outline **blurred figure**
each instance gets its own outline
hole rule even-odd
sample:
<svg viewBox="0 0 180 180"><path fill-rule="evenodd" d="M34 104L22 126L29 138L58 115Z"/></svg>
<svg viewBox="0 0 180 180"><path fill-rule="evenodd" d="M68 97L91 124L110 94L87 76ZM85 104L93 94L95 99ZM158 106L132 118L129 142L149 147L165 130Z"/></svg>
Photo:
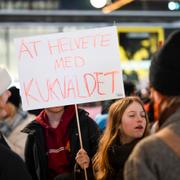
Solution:
<svg viewBox="0 0 180 180"><path fill-rule="evenodd" d="M0 67L0 115L1 115L5 116L6 114L7 113L3 111L4 108L6 104L9 97L10 97L10 93L11 92L7 91L8 86L11 84L11 78L8 72L4 69ZM4 137L1 132L0 130L0 143L4 145L9 148L8 144L7 143L4 138Z"/></svg>
<svg viewBox="0 0 180 180"><path fill-rule="evenodd" d="M134 96L136 91L136 87L134 83L131 81L126 80L125 82L124 80L124 85L125 95L128 96Z"/></svg>
<svg viewBox="0 0 180 180"><path fill-rule="evenodd" d="M144 103L144 107L148 115L149 120L151 127L157 119L157 114L154 108L154 103L152 99L150 97L150 89L151 88L147 87L145 88L144 88L136 92L136 95L140 97L140 98L143 102Z"/></svg>
<svg viewBox="0 0 180 180"><path fill-rule="evenodd" d="M9 145L13 151L15 151L20 157L24 159L24 151L26 139L27 135L21 132L22 129L36 117L32 115L31 115L25 111L22 110L21 105L21 99L19 89L14 86L13 86L8 89L9 93L10 91L10 96L7 101L7 102L2 109L1 107L0 120L1 120L0 125L0 129L3 134L7 138Z"/></svg>
<svg viewBox="0 0 180 180"><path fill-rule="evenodd" d="M14 179L23 180L31 180L31 178L27 171L25 166L21 158L12 151L11 151L4 138L3 137L3 136L0 132L0 179L3 180L10 180ZM10 94L6 89L7 89L11 82L11 79L7 71L4 69L0 67L0 105L2 108L5 104L6 106L7 99L9 98Z"/></svg>
<svg viewBox="0 0 180 180"><path fill-rule="evenodd" d="M129 155L133 149L137 142L139 142L147 133L148 122L148 118L146 113L144 109L142 101L137 97L133 96L129 96L117 101L110 106L109 115L106 128L100 140L99 147L97 152L94 158L93 165L95 175L97 180L112 180L110 179L119 180L123 180L123 173L124 165Z"/></svg>
<svg viewBox="0 0 180 180"><path fill-rule="evenodd" d="M9 136L12 131L17 125L21 123L27 115L27 113L23 112L21 108L21 98L19 93L19 89L14 86L8 89L9 93L10 91L10 96L7 100L7 102L1 110L0 117L1 122L0 123L0 129L3 134L7 137Z"/></svg>
<svg viewBox="0 0 180 180"><path fill-rule="evenodd" d="M107 121L108 117L108 114L109 108L111 105L112 104L116 101L118 100L116 99L114 99L112 100L103 101L102 104L102 109L101 114L97 115L95 119L95 120L99 127L101 132L103 132L106 126ZM124 79L124 86L125 96L134 96L135 94L136 88L134 83L130 81L127 80L126 82Z"/></svg>
<svg viewBox="0 0 180 180"><path fill-rule="evenodd" d="M75 107L73 104L68 106L63 106L46 108L37 116L35 120L28 125L23 131L28 134L25 151L25 160L30 173L34 180L70 180L77 179L79 180L84 179L84 170L82 170L87 168L88 179L90 180L93 179L93 176L91 164L91 159L96 152L98 144L99 134L98 126L96 124L88 115L88 113L81 109L78 110L83 144L84 149L80 149L80 144L78 134L77 123L76 118Z"/></svg>
<svg viewBox="0 0 180 180"><path fill-rule="evenodd" d="M151 97L154 102L155 107L158 115L157 127L156 128L156 133L148 137L143 140L136 146L131 155L126 165L124 174L125 180L167 180L179 180L180 176L180 83L176 80L180 75L180 55L179 51L180 43L180 31L177 31L170 36L165 43L159 50L155 55L151 63L150 70Z"/></svg>

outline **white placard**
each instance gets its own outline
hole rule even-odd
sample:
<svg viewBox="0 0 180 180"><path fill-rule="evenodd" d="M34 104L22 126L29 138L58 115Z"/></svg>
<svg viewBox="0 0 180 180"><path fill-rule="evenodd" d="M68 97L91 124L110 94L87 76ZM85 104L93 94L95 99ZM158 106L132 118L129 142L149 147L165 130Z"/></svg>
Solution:
<svg viewBox="0 0 180 180"><path fill-rule="evenodd" d="M66 33L60 33L21 38L15 39L18 62L19 77L23 109L26 110L50 107L63 105L76 104L113 99L124 97L124 91L120 61L117 32L116 27L112 27L98 28Z"/></svg>

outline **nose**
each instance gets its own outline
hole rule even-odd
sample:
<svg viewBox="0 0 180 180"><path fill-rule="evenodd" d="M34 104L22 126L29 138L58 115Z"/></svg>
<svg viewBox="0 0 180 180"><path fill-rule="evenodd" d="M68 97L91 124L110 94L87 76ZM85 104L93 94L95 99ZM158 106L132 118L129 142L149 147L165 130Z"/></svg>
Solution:
<svg viewBox="0 0 180 180"><path fill-rule="evenodd" d="M137 122L143 122L144 118L140 115L137 115Z"/></svg>

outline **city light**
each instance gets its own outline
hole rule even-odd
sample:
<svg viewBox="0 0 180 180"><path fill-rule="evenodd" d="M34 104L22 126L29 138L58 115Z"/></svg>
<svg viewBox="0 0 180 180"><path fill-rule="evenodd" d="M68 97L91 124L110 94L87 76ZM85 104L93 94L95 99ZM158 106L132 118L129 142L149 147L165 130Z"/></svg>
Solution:
<svg viewBox="0 0 180 180"><path fill-rule="evenodd" d="M168 6L169 10L174 11L175 10L179 10L180 8L180 3L178 2L170 1L168 4Z"/></svg>
<svg viewBox="0 0 180 180"><path fill-rule="evenodd" d="M90 0L91 5L96 8L100 8L104 7L107 3L108 0Z"/></svg>

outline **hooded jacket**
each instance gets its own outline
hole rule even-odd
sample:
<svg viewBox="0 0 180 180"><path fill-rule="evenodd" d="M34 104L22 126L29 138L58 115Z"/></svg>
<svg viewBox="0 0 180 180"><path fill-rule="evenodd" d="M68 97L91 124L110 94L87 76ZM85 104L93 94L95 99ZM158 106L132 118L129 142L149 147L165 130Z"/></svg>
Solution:
<svg viewBox="0 0 180 180"><path fill-rule="evenodd" d="M33 121L25 128L21 131L28 134L28 136L25 149L25 161L27 165L29 171L33 178L33 180L47 180L48 178L47 171L48 173L48 163L47 148L45 140L45 131L42 125L40 125L37 121ZM89 117L87 112L79 108L78 112L81 131L82 137L83 147L87 153L90 158L91 159L94 155L96 152L98 144L99 135L99 130L97 124ZM68 131L70 139L70 151L72 158L72 165L75 166L76 164L75 159L76 155L80 148L76 118L76 116L74 116L69 126ZM81 178L81 174L83 174L82 177L84 177L84 173L82 169L78 168L73 179L77 179L79 180L84 178ZM88 170L88 180L93 179L92 170L90 167ZM78 178L76 177L77 175L78 173Z"/></svg>

